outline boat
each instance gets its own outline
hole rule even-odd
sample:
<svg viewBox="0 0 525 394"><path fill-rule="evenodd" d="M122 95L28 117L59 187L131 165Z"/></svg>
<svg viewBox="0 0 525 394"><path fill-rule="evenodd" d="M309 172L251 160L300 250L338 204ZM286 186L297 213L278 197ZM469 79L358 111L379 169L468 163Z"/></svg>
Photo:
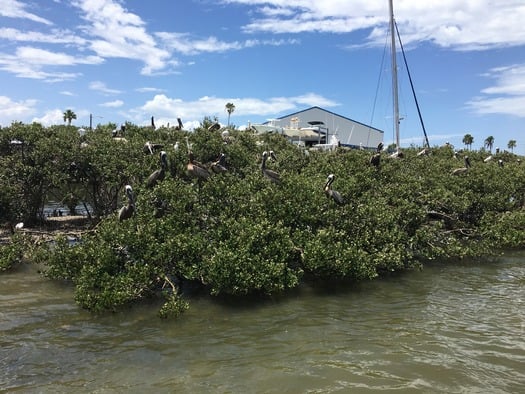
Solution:
<svg viewBox="0 0 525 394"><path fill-rule="evenodd" d="M308 122L309 126L300 128L298 126L299 122L299 118L292 118L291 123L286 127L276 125L277 120L273 119L269 120L269 122L264 124L250 124L249 129L253 131L256 134L260 134L273 133L282 135L287 138L290 142L297 144L302 144L310 146L317 143L325 143L328 130L322 121L312 121Z"/></svg>

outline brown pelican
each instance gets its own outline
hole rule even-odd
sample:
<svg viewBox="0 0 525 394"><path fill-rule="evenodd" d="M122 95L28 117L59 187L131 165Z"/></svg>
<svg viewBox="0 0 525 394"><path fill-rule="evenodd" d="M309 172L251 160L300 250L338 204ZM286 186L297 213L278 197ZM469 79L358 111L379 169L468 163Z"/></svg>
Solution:
<svg viewBox="0 0 525 394"><path fill-rule="evenodd" d="M424 149L419 152L418 152L417 156L426 156L430 154L430 149L426 148L424 148Z"/></svg>
<svg viewBox="0 0 525 394"><path fill-rule="evenodd" d="M128 199L128 200L127 204L122 207L119 211L118 215L119 221L122 221L131 218L133 214L135 209L134 200L134 196L132 188L130 185L126 185L125 188L125 192Z"/></svg>
<svg viewBox="0 0 525 394"><path fill-rule="evenodd" d="M262 172L264 176L274 183L278 184L281 183L280 176L280 174L270 169L266 168L266 162L268 158L269 155L267 151L264 151L262 156L261 169Z"/></svg>
<svg viewBox="0 0 525 394"><path fill-rule="evenodd" d="M388 157L391 158L403 158L404 156L404 152L399 149L397 150Z"/></svg>
<svg viewBox="0 0 525 394"><path fill-rule="evenodd" d="M225 159L226 157L224 153L221 153L216 161L212 162L210 166L211 170L215 173L222 173L227 172L227 168L225 166Z"/></svg>
<svg viewBox="0 0 525 394"><path fill-rule="evenodd" d="M182 130L183 128L183 124L181 118L177 118L178 126L175 128L178 130Z"/></svg>
<svg viewBox="0 0 525 394"><path fill-rule="evenodd" d="M154 131L156 128L154 121L154 116L152 116L151 119L151 127Z"/></svg>
<svg viewBox="0 0 525 394"><path fill-rule="evenodd" d="M149 176L147 180L146 185L148 188L153 188L157 183L163 181L165 177L165 173L168 166L167 159L167 154L165 151L161 151L160 154L160 158L161 168L155 171Z"/></svg>
<svg viewBox="0 0 525 394"><path fill-rule="evenodd" d="M201 163L197 162L194 158L193 152L189 150L189 160L187 164L187 171L188 175L199 180L205 180L210 176L210 172Z"/></svg>
<svg viewBox="0 0 525 394"><path fill-rule="evenodd" d="M152 143L149 141L148 141L144 144L143 148L143 152L146 154L151 154L152 156L155 152L156 151L163 148L163 145L158 143Z"/></svg>
<svg viewBox="0 0 525 394"><path fill-rule="evenodd" d="M376 168L379 167L380 163L381 155L381 151L382 151L384 146L382 142L380 142L377 147L376 149L376 153L373 155L371 157L369 161L371 165L375 166Z"/></svg>
<svg viewBox="0 0 525 394"><path fill-rule="evenodd" d="M457 168L452 171L452 175L457 175L462 174L467 172L469 167L471 166L469 157L465 155L464 160L465 166L463 167Z"/></svg>
<svg viewBox="0 0 525 394"><path fill-rule="evenodd" d="M370 164L377 168L378 168L380 164L381 155L380 153L376 153L370 157Z"/></svg>
<svg viewBox="0 0 525 394"><path fill-rule="evenodd" d="M329 174L325 185L324 187L324 191L328 198L329 198L333 199L336 203L340 205L344 204L344 200L340 193L339 192L332 189L331 186L335 179L335 175L333 174Z"/></svg>
<svg viewBox="0 0 525 394"><path fill-rule="evenodd" d="M208 127L208 131L213 132L218 131L221 127L219 123L217 122L214 123Z"/></svg>

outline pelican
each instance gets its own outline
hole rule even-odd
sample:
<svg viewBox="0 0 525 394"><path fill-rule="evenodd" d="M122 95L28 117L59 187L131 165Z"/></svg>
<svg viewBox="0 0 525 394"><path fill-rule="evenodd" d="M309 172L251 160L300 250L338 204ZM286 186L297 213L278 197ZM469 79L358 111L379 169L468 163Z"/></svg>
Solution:
<svg viewBox="0 0 525 394"><path fill-rule="evenodd" d="M217 131L221 128L220 124L217 122L214 123L208 127L208 131L212 132Z"/></svg>
<svg viewBox="0 0 525 394"><path fill-rule="evenodd" d="M271 149L269 153L269 157L272 161L276 162L277 160L277 158L274 151L272 150Z"/></svg>
<svg viewBox="0 0 525 394"><path fill-rule="evenodd" d="M154 131L156 128L154 121L154 116L152 116L151 119L151 127Z"/></svg>
<svg viewBox="0 0 525 394"><path fill-rule="evenodd" d="M196 178L199 180L205 180L210 176L210 172L200 163L195 160L194 161L194 156L192 151L189 151L189 160L187 164L187 172L189 176Z"/></svg>
<svg viewBox="0 0 525 394"><path fill-rule="evenodd" d="M331 186L335 179L335 175L333 174L329 174L325 185L324 187L324 191L327 196L327 197L332 199L339 205L340 205L344 204L344 200L340 193L339 192L332 189Z"/></svg>
<svg viewBox="0 0 525 394"><path fill-rule="evenodd" d="M227 172L227 168L225 166L225 159L226 157L224 153L221 153L216 161L212 162L210 166L211 170L215 173L220 173Z"/></svg>
<svg viewBox="0 0 525 394"><path fill-rule="evenodd" d="M429 155L430 151L428 148L424 148L424 149L419 152L418 152L417 156L425 156Z"/></svg>
<svg viewBox="0 0 525 394"><path fill-rule="evenodd" d="M228 130L224 130L221 134L221 137L224 142L224 143L228 143L231 142L230 139L229 132Z"/></svg>
<svg viewBox="0 0 525 394"><path fill-rule="evenodd" d="M371 157L369 161L371 165L376 166L374 167L378 168L380 164L381 155L381 151L382 151L384 146L382 142L380 142L377 147L376 149L376 153L372 156Z"/></svg>
<svg viewBox="0 0 525 394"><path fill-rule="evenodd" d="M403 151L402 151L398 149L398 150L390 155L389 158L403 158L404 156L404 155Z"/></svg>
<svg viewBox="0 0 525 394"><path fill-rule="evenodd" d="M266 168L266 162L268 158L269 155L267 151L264 151L262 157L261 168L262 174L272 182L277 184L281 183L280 176L280 174L270 169Z"/></svg>
<svg viewBox="0 0 525 394"><path fill-rule="evenodd" d="M381 154L379 153L375 153L375 154L371 156L369 161L371 165L376 166L374 167L378 168L380 164Z"/></svg>
<svg viewBox="0 0 525 394"><path fill-rule="evenodd" d="M143 148L143 152L146 154L151 154L152 156L155 152L156 151L163 148L163 145L158 143L152 143L149 141L148 141L144 144Z"/></svg>
<svg viewBox="0 0 525 394"><path fill-rule="evenodd" d="M483 160L485 164L486 163L490 162L493 158L493 157L494 156L490 155Z"/></svg>
<svg viewBox="0 0 525 394"><path fill-rule="evenodd" d="M177 143L176 141L173 147L175 151L178 151L180 147L178 140Z"/></svg>
<svg viewBox="0 0 525 394"><path fill-rule="evenodd" d="M181 117L177 118L178 126L175 128L178 130L182 130L183 128L183 124L181 118L179 118Z"/></svg>
<svg viewBox="0 0 525 394"><path fill-rule="evenodd" d="M119 221L121 221L129 219L133 214L135 209L134 200L134 196L132 188L130 185L126 185L125 188L125 192L128 199L128 203L122 207L119 211L118 215Z"/></svg>
<svg viewBox="0 0 525 394"><path fill-rule="evenodd" d="M155 171L148 177L146 185L148 188L152 188L158 183L156 182L161 182L165 177L165 173L168 166L167 159L167 154L165 151L161 151L160 154L160 158L161 168Z"/></svg>
<svg viewBox="0 0 525 394"><path fill-rule="evenodd" d="M469 157L465 155L464 160L465 166L463 167L457 168L452 171L452 175L457 175L462 174L467 172L469 167L471 166Z"/></svg>
<svg viewBox="0 0 525 394"><path fill-rule="evenodd" d="M499 167L503 167L504 165L504 163L502 159L499 159L498 161L498 165Z"/></svg>

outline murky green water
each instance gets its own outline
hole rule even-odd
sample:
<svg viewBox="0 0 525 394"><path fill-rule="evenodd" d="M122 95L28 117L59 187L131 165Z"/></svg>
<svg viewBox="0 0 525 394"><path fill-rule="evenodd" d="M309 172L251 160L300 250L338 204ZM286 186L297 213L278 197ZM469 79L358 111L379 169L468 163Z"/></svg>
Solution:
<svg viewBox="0 0 525 394"><path fill-rule="evenodd" d="M192 299L190 310L178 320L161 320L156 316L157 306L144 305L115 314L100 316L78 309L73 301L72 288L41 278L30 265L0 277L0 392L43 392L274 393L368 393L381 391L407 393L525 393L525 252L510 254L493 262L474 262L448 265L430 264L421 271L359 285L355 288L318 291L307 288L284 300L254 304L230 305L206 298Z"/></svg>

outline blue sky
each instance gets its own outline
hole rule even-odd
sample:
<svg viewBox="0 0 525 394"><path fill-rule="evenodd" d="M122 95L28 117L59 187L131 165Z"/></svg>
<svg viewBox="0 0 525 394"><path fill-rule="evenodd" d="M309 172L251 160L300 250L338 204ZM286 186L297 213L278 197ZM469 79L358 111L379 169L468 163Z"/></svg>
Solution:
<svg viewBox="0 0 525 394"><path fill-rule="evenodd" d="M387 52L388 0L148 0L0 0L0 125L7 126L13 121L40 122L45 125L63 124L63 112L70 108L78 115L73 125L88 126L90 113L94 124L130 122L146 126L153 115L157 125L175 124L178 116L187 128L195 127L206 116L217 117L221 123L227 124L226 102L236 105L230 121L239 127L286 115L313 106L318 106L385 131L385 144L393 140L389 56ZM474 136L474 148L481 148L486 137L493 135L496 146L506 150L509 139L517 140L516 153L525 153L525 0L442 0L438 1L394 0L394 10L427 133L432 146L450 142L460 149L466 132ZM401 146L422 145L423 135L404 65L400 58L399 70L401 129Z"/></svg>

